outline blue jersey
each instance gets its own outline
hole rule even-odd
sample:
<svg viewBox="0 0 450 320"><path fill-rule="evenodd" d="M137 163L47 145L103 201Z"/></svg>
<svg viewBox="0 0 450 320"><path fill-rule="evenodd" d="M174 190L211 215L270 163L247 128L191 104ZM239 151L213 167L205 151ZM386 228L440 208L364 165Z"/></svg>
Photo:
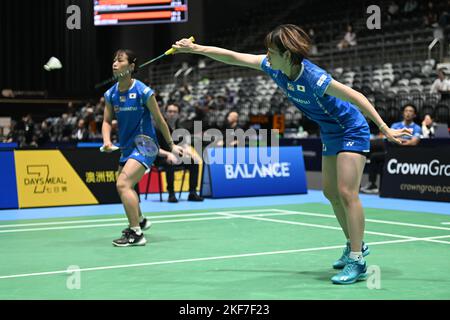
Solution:
<svg viewBox="0 0 450 320"><path fill-rule="evenodd" d="M151 113L146 105L148 99L154 94L153 90L140 81L135 79L134 79L131 87L126 91L122 92L118 90L118 82L103 94L106 101L112 106L118 122L119 140L121 146L125 153L128 149L132 150L134 147L134 138L140 134L144 134L153 138L156 143L157 141L156 133L152 121Z"/></svg>
<svg viewBox="0 0 450 320"><path fill-rule="evenodd" d="M397 123L393 123L391 126L392 129L401 129L403 128L412 129L412 136L409 136L405 135L400 138L407 140L409 140L413 138L411 137L415 137L420 139L420 137L422 134L422 130L420 126L415 123L414 122L408 125L407 125L403 122L395 122Z"/></svg>
<svg viewBox="0 0 450 320"><path fill-rule="evenodd" d="M330 95L324 93L333 79L328 73L311 62L307 59L303 59L300 72L298 76L295 80L291 80L279 70L272 69L267 57L263 59L261 66L262 70L270 76L285 93L289 99L305 116L319 125L322 140L324 144L324 155L331 155L336 154L340 151L351 150L364 153L369 151L370 139L370 133L368 123L360 111L352 104Z"/></svg>

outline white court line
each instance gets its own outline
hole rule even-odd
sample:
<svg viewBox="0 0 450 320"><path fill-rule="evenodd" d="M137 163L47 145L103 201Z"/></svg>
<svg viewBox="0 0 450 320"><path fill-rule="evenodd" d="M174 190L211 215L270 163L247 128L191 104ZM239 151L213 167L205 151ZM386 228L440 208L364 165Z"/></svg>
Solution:
<svg viewBox="0 0 450 320"><path fill-rule="evenodd" d="M322 225L306 223L292 221L272 219L268 218L261 218L253 216L242 216L233 214L225 213L220 213L220 215L228 216L237 218L254 220L272 222L286 224L306 226L321 228L328 229L339 230L343 230L339 227L337 227ZM421 239L419 238L413 237L394 234L369 231L365 231L366 234L378 235L397 238L410 239ZM438 240L422 240L424 241L441 243L450 244L450 242L446 241ZM295 214L295 212L286 212L286 214L292 213Z"/></svg>
<svg viewBox="0 0 450 320"><path fill-rule="evenodd" d="M52 222L26 223L24 224L10 224L0 225L0 228L20 227L31 226L61 225L72 224L79 224L97 222L105 222L122 221L126 221L128 218L113 218L109 219L102 219L80 220L75 220ZM230 211L208 212L196 213L176 214L172 214L158 215L156 216L146 215L146 217L151 219L162 218L189 217L198 216L204 216L213 215L217 213L242 213L265 212L272 212L277 209L269 209L265 210L259 209L255 209L253 210L236 210Z"/></svg>
<svg viewBox="0 0 450 320"><path fill-rule="evenodd" d="M68 226L50 227L40 228L18 229L0 230L0 234L5 233L27 232L34 231L64 230L75 229L82 229L102 227L121 226L125 227L125 223L112 223L110 224L100 224L86 225ZM233 217L222 216L217 217L200 218L182 219L170 219L166 220L152 221L152 224L166 223L183 222L199 221L214 220L223 220L230 219ZM260 214L250 215L255 217L262 216L278 216L291 215L291 213L262 213ZM207 214L210 215L221 215L224 213L215 213L213 214Z"/></svg>
<svg viewBox="0 0 450 320"><path fill-rule="evenodd" d="M44 222L36 223L0 225L0 228L18 227L29 226L59 225L72 224L77 224L97 222L127 221L127 218L112 218L110 219L101 219L79 220L75 220L52 222ZM168 214L154 216L150 215L146 215L144 216L151 219L164 218L187 217L199 216L203 216L214 215L216 212L203 212L201 213L192 213L178 214L174 214L166 213ZM269 209L265 210L259 209L249 210L220 211L217 213L241 213L264 212L269 212L277 210L275 209Z"/></svg>
<svg viewBox="0 0 450 320"><path fill-rule="evenodd" d="M82 268L70 271L66 270L32 273L0 276L0 280L5 279L29 277L62 274L71 274L75 271L81 272L105 270L139 267L158 265L164 265L182 263L190 262L207 261L240 258L257 256L261 256L283 254L329 250L343 248L343 245L337 245L335 246L331 246L311 248L287 250L266 252L253 253L221 256L197 258L162 261L144 263L123 265L107 266L100 267ZM367 243L369 245L377 245L401 243L419 241L423 241L450 237L450 235L440 236L424 238L415 238Z"/></svg>
<svg viewBox="0 0 450 320"><path fill-rule="evenodd" d="M450 231L450 228L435 226L419 224L415 224L399 222L395 221L385 220L369 219L365 219L365 221L384 224L398 225L405 226L421 228L440 230L445 230ZM331 218L335 219L335 215L325 214L313 213L309 212L297 211L278 209L272 209L277 212L295 213L299 215L310 216L315 216L320 217ZM446 223L442 223L445 224L450 224L450 222Z"/></svg>
<svg viewBox="0 0 450 320"><path fill-rule="evenodd" d="M305 223L292 221L262 218L260 217L269 216L298 215L299 213L295 211L286 211L275 209L272 210L281 211L278 213L259 214L251 215L237 215L229 213L231 212L259 212L256 210L238 211L214 212L214 215L219 215L222 217L195 218L189 219L174 219L154 221L155 224L162 223L189 222L195 221L218 220L237 218L241 218L248 219L271 222L311 227L341 231L340 227L329 226L325 225ZM102 227L123 226L123 223L112 223L110 224L102 224L86 225L68 226L52 227L40 228L20 229L0 230L0 233L12 233L21 232L40 231L61 230L82 229ZM375 235L406 239L418 239L413 237L394 234L369 231L365 231L365 233ZM437 240L424 240L424 241L441 243L450 244L450 242ZM322 215L328 218L335 218L334 216L328 215Z"/></svg>
<svg viewBox="0 0 450 320"><path fill-rule="evenodd" d="M443 222L440 224L449 225L450 223L450 222Z"/></svg>

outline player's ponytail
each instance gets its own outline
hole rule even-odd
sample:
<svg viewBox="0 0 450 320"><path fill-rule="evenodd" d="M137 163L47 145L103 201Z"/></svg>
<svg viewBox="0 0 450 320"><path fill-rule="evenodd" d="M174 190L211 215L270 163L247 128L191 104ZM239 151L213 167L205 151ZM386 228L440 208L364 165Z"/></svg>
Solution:
<svg viewBox="0 0 450 320"><path fill-rule="evenodd" d="M270 47L275 48L282 54L288 50L291 54L291 63L298 65L302 62L305 57L308 57L311 43L310 39L308 35L304 30L297 26L292 24L285 24L277 27L268 34L265 39L265 45L267 49Z"/></svg>

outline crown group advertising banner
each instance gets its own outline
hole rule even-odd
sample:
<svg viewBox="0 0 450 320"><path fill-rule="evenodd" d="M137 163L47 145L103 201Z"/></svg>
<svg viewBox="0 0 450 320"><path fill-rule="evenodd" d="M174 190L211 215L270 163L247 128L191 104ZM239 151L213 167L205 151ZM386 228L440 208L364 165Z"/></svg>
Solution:
<svg viewBox="0 0 450 320"><path fill-rule="evenodd" d="M307 185L305 169L301 145L296 147L262 148L253 147L243 148L211 148L207 150L207 155L208 159L204 163L204 167L202 188L201 192L202 196L215 198L234 197L290 194L303 194L307 193Z"/></svg>
<svg viewBox="0 0 450 320"><path fill-rule="evenodd" d="M16 177L19 208L91 204L106 203L121 203L116 190L116 186L118 162L120 154L116 153L107 154L101 153L96 149L74 149L72 150L42 150L14 151Z"/></svg>
<svg viewBox="0 0 450 320"><path fill-rule="evenodd" d="M403 198L410 199L440 201L450 202L450 147L431 148L411 147L400 147L396 148L389 148L386 156L380 192L381 197Z"/></svg>

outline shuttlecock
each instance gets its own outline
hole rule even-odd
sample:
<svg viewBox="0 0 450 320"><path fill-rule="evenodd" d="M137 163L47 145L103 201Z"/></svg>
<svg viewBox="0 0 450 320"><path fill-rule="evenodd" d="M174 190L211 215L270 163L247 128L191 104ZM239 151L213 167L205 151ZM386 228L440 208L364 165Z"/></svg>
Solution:
<svg viewBox="0 0 450 320"><path fill-rule="evenodd" d="M61 69L62 67L62 65L60 61L55 57L51 57L47 63L47 64L44 65L44 69L48 71L54 70L57 69Z"/></svg>

